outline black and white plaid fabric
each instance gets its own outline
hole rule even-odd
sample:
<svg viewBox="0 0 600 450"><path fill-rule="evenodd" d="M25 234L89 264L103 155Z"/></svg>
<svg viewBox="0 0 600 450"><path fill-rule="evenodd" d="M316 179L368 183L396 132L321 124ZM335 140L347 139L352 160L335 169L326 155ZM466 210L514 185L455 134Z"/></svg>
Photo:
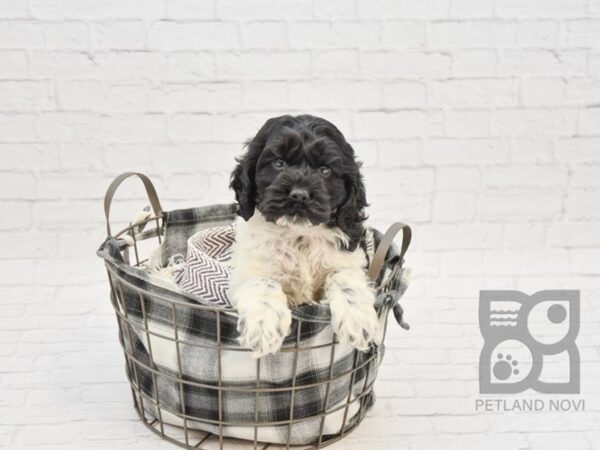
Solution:
<svg viewBox="0 0 600 450"><path fill-rule="evenodd" d="M119 316L124 348L129 355L127 368L130 379L147 397L159 404L159 408L143 398L137 400L149 416L161 418L164 423L183 426L182 416L187 417L185 426L218 434L221 421L223 436L254 440L254 422L265 423L258 428L258 441L265 442L300 444L313 443L322 431L324 437L339 433L343 423L348 430L360 420L358 400L345 409L351 382L352 397L359 395L365 385L373 382L384 352L383 337L367 353L356 352L346 344L334 344L333 360L330 343L334 340L328 305L315 304L302 306L294 310L291 334L284 341L283 348L294 348L299 334L299 347L317 347L297 352L279 352L261 358L257 378L257 364L248 351L242 351L237 342L237 317L234 311L222 308L202 308L197 305L210 304L202 296L188 293L174 283L127 264L129 247L126 239L109 238L98 250L98 255L104 259L112 282L114 306ZM217 205L165 213L164 237L160 253L161 264L165 266L173 255L186 253L188 239L200 231L230 225L235 216L235 205ZM386 258L386 264L376 285L388 287L377 296L376 307L382 324L407 287L407 270L401 267L397 248L392 247ZM373 229L373 246L377 244L382 235ZM369 405L375 400L370 392L362 401ZM152 234L147 229L135 237L139 240ZM294 382L297 387L292 405L290 388ZM328 413L323 422L319 416L326 405ZM290 419L308 418L287 426ZM354 366L359 368L353 377L349 374ZM218 386L226 387L220 398ZM218 342L221 346L219 363ZM330 387L324 381L331 380Z"/></svg>

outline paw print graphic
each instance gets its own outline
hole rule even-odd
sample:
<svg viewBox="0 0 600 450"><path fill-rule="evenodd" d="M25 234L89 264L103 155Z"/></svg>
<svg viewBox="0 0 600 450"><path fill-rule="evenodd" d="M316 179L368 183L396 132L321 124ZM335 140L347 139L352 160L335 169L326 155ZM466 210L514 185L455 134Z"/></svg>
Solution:
<svg viewBox="0 0 600 450"><path fill-rule="evenodd" d="M497 353L497 360L493 367L493 372L495 377L500 380L505 380L509 379L513 375L519 375L520 372L518 368L518 361L512 358L512 355L508 354L505 356L501 353Z"/></svg>

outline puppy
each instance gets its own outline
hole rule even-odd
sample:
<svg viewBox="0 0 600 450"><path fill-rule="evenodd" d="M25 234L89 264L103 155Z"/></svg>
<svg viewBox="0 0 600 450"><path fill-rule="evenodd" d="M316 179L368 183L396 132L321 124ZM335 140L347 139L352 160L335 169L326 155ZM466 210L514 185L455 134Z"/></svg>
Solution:
<svg viewBox="0 0 600 450"><path fill-rule="evenodd" d="M231 175L231 187L235 192L241 218L237 223L236 240L232 248L230 298L239 315L238 327L240 345L252 349L254 358L277 351L291 328L291 307L321 301L330 303L333 328L339 340L364 351L377 333L378 322L374 306L374 293L365 274L366 254L359 245L363 234L364 209L367 205L364 185L353 150L337 127L324 119L308 115L286 116L269 119L247 144L247 151Z"/></svg>

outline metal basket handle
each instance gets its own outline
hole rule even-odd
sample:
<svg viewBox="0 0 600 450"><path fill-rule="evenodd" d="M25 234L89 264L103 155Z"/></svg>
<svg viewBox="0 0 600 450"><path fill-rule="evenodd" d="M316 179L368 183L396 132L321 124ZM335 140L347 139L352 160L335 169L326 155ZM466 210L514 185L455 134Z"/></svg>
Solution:
<svg viewBox="0 0 600 450"><path fill-rule="evenodd" d="M111 205L114 194L124 180L132 176L137 176L143 182L146 192L154 213L155 217L162 217L163 213L156 191L153 184L147 176L141 173L133 172L125 172L116 177L107 189L104 200L104 208L106 221L107 233L108 238L112 236L109 218Z"/></svg>
<svg viewBox="0 0 600 450"><path fill-rule="evenodd" d="M404 256L410 244L412 236L412 230L408 225L398 222L396 222L390 226L383 236L376 250L369 268L369 276L375 282L378 278L385 262L385 258L392 244L397 233L402 229L403 235L401 249L399 257L400 264L402 265L404 261Z"/></svg>

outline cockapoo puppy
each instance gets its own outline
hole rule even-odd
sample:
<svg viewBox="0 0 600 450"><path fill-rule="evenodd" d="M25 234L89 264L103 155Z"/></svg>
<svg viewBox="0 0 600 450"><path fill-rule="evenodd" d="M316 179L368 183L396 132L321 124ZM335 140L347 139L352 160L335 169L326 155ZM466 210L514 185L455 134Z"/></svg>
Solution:
<svg viewBox="0 0 600 450"><path fill-rule="evenodd" d="M364 210L366 203L365 189L353 149L336 127L324 119L308 115L286 116L269 119L247 145L247 152L240 158L231 178L231 187L235 192L241 218L237 222L236 240L232 248L230 297L239 314L238 328L240 345L252 349L254 358L277 351L291 329L291 307L321 301L330 303L333 328L340 342L345 342L364 351L377 334L378 323L374 305L374 294L365 271L366 254L359 244L363 235Z"/></svg>

